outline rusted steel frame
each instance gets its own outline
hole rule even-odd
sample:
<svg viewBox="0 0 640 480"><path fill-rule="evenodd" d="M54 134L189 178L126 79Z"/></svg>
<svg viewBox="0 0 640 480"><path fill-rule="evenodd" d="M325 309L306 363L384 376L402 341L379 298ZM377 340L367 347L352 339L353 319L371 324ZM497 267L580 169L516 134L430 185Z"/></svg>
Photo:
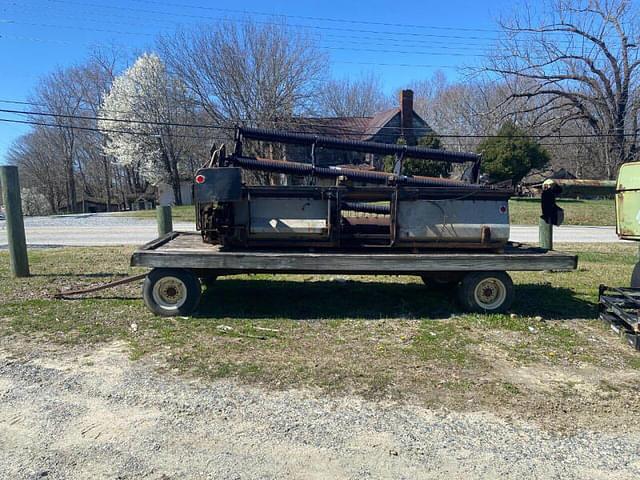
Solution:
<svg viewBox="0 0 640 480"><path fill-rule="evenodd" d="M133 282L144 279L148 275L145 273L127 277L113 282L112 282L93 287L83 289L67 291L57 292L50 296L54 298L59 299L69 296L87 293L91 293L102 290Z"/></svg>
<svg viewBox="0 0 640 480"><path fill-rule="evenodd" d="M405 157L424 159L456 163L477 162L481 159L481 155L472 153L452 152L415 146L348 140L332 137L309 134L246 127L242 127L237 130L236 140L240 142L245 139L311 146L315 148L322 147L331 149L353 151L385 155L401 154Z"/></svg>
<svg viewBox="0 0 640 480"><path fill-rule="evenodd" d="M390 205L376 205L371 203L361 202L341 202L341 210L357 212L384 215L389 215L391 211Z"/></svg>
<svg viewBox="0 0 640 480"><path fill-rule="evenodd" d="M600 320L610 325L615 332L624 337L629 344L637 350L640 350L640 319L638 316L638 310L640 307L640 299L630 294L632 292L640 293L640 289L608 287L600 284L599 289L598 316ZM615 294L608 294L607 291L615 292Z"/></svg>
<svg viewBox="0 0 640 480"><path fill-rule="evenodd" d="M543 184L548 184L552 183L561 186L589 186L598 187L615 188L616 184L615 180L595 180L573 179L547 179Z"/></svg>
<svg viewBox="0 0 640 480"><path fill-rule="evenodd" d="M336 167L323 167L315 166L305 163L249 157L234 156L229 159L230 163L235 166L250 170L267 171L305 176L310 175L329 178L345 177L349 180L392 185L404 185L426 187L447 187L467 192L482 191L492 191L499 190L492 186L474 184L448 179L420 176L411 176L395 175L391 173Z"/></svg>

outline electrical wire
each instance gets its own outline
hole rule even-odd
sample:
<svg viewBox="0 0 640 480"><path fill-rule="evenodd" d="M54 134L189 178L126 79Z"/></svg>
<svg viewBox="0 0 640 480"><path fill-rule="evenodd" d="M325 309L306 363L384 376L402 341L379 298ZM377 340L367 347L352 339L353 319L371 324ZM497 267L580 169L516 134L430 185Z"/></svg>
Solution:
<svg viewBox="0 0 640 480"><path fill-rule="evenodd" d="M186 123L125 119L68 114L8 109L0 109L0 112L25 115L46 116L57 118L63 118L96 121L110 121L123 123L144 124L152 125L221 130L234 130L235 126L226 126L206 124ZM325 127L333 129L340 134L351 135L363 135L369 130L378 131L384 129L399 131L399 127L390 126L370 127L360 130L337 127L329 123L314 122L314 117L308 117L301 120L294 118L289 121L290 125L313 127ZM511 135L507 138L530 138L534 139L541 138L612 138L621 136L626 137L637 137L637 133L609 134L597 134L560 134L546 135L542 134L530 135ZM438 137L458 139L471 138L475 139L494 138L504 138L504 135L492 134L437 134ZM31 102L5 100L0 100L0 103L12 103L39 106L44 105ZM405 129L423 131L426 127L410 127ZM328 118L318 118L318 120L330 121ZM295 133L310 133L308 132L292 131Z"/></svg>
<svg viewBox="0 0 640 480"><path fill-rule="evenodd" d="M41 122L30 120L18 120L14 119L0 118L0 122L32 125L59 128L69 128L75 130L99 132L100 133L118 133L132 135L136 136L157 137L156 135L151 133L111 129L101 129L94 127L86 127L71 125L63 125ZM232 140L228 137L217 137L175 134L168 133L164 136L179 138L185 138L207 140L216 140L227 141Z"/></svg>
<svg viewBox="0 0 640 480"><path fill-rule="evenodd" d="M605 137L609 137L616 134L601 134L564 134L560 135L523 135L511 136L507 138L522 138L543 139L537 143L542 146L575 146L609 145L609 142L602 140L596 140ZM151 136L155 135L144 132L140 132L110 129L103 129L92 127L84 127L69 125L49 124L41 122L31 121L25 121L6 119L0 119L0 121L18 123L85 130L106 133L121 133L134 135ZM504 138L504 136L496 135L460 135L438 134L437 137L444 139L475 139ZM231 140L231 136L223 138L217 137L176 134L168 134L168 136L182 138L189 138L205 140L210 140L214 139L227 141ZM583 142L550 142L547 140L556 139L569 139L590 138L588 145ZM477 148L479 142L457 142L454 146L467 146L471 149ZM349 132L338 132L338 136L345 136L354 135L361 136L362 132L355 133ZM75 116L80 119L90 119L97 120L97 117L93 117ZM293 133L310 133L305 131L287 130ZM68 115L58 115L66 118L75 117ZM182 124L179 126L191 126L196 127L196 125ZM227 130L233 129L230 127L218 127ZM152 122L158 124L163 124L163 122ZM7 112L3 108L0 112ZM136 120L132 123L138 123Z"/></svg>
<svg viewBox="0 0 640 480"><path fill-rule="evenodd" d="M102 121L106 121L122 123L142 124L160 126L199 128L221 130L234 130L234 127L226 126L219 126L207 124L192 124L172 122L163 122L147 120L140 120L113 118L66 114L62 114L50 112L39 112L8 109L0 109L0 112L6 113L41 116L47 116L57 118L64 118L81 120Z"/></svg>

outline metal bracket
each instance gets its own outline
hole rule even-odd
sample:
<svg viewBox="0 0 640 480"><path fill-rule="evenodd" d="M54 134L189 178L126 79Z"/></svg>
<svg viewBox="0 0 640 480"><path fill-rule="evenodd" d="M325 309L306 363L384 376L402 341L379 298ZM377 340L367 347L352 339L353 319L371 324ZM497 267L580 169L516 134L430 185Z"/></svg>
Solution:
<svg viewBox="0 0 640 480"><path fill-rule="evenodd" d="M235 144L234 155L237 156L242 156L242 129L237 126L236 125L235 136Z"/></svg>
<svg viewBox="0 0 640 480"><path fill-rule="evenodd" d="M405 144L403 151L398 155L399 154L394 154L395 162L394 160L393 174L398 175L400 175L402 170L402 162L404 158L404 156L406 152L406 146Z"/></svg>

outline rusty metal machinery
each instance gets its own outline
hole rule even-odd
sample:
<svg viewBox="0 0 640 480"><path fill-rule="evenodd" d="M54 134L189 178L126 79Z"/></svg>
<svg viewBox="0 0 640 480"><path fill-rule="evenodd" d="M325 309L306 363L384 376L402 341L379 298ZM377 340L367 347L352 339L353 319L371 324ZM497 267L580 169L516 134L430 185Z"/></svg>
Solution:
<svg viewBox="0 0 640 480"><path fill-rule="evenodd" d="M425 249L436 248L501 250L508 240L509 234L508 200L513 193L510 188L478 184L481 156L469 153L458 153L410 146L354 141L296 133L260 129L240 128L237 132L234 153L226 156L223 149L216 151L208 165L197 172L195 186L197 228L202 234L204 241L229 247L336 248L362 247ZM315 160L320 149L324 149L380 155L395 155L394 173L321 165ZM417 158L443 162L471 164L465 172L466 181L418 176L400 175L403 158ZM249 140L309 147L310 159L309 163L259 158L243 154L243 143ZM302 185L247 185L243 180L242 171L259 171L305 179Z"/></svg>

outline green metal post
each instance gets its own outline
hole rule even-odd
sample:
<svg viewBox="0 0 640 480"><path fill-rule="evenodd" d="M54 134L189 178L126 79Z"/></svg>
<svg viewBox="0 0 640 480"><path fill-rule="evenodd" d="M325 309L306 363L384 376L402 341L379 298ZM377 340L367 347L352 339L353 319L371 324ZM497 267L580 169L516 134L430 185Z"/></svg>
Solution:
<svg viewBox="0 0 640 480"><path fill-rule="evenodd" d="M2 187L2 193L5 212L7 234L11 268L14 277L25 277L29 276L29 266L21 203L18 169L16 166L0 166L0 179Z"/></svg>
<svg viewBox="0 0 640 480"><path fill-rule="evenodd" d="M539 247L546 250L553 250L553 225L548 223L540 217L539 220Z"/></svg>
<svg viewBox="0 0 640 480"><path fill-rule="evenodd" d="M172 220L172 214L170 206L157 206L157 220L158 232L159 236L162 236L172 231L173 231Z"/></svg>

